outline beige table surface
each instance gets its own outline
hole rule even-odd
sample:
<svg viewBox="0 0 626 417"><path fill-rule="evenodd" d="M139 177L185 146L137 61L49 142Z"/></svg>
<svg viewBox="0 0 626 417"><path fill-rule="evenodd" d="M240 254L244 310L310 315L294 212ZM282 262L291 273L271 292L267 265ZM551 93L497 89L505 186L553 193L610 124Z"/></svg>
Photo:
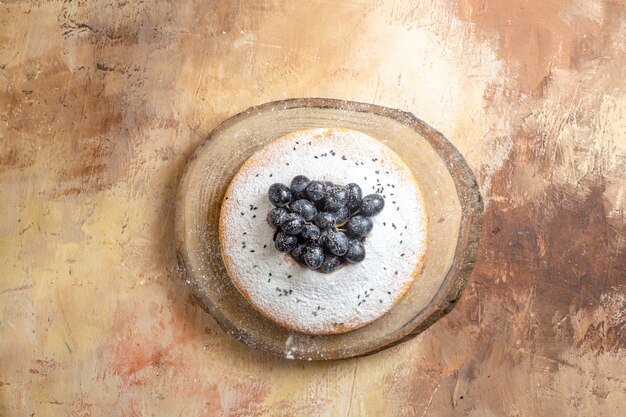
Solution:
<svg viewBox="0 0 626 417"><path fill-rule="evenodd" d="M4 1L0 3L0 416L623 416L626 412L626 17L624 1L575 0L277 1ZM314 96L362 101L408 110L443 132L465 156L477 176L486 201L485 225L476 268L456 309L416 339L372 356L333 363L302 363L268 357L231 339L195 304L179 281L170 242L175 188L186 158L220 121L255 104L286 98Z"/></svg>

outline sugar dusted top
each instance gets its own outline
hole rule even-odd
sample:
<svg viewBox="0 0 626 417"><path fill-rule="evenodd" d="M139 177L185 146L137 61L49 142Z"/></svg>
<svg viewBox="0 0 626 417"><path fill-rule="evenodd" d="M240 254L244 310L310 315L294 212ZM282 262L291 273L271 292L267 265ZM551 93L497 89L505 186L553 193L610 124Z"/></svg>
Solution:
<svg viewBox="0 0 626 417"><path fill-rule="evenodd" d="M225 195L220 216L220 237L225 265L234 284L252 305L265 316L286 327L310 334L340 333L366 325L388 311L410 287L420 270L426 242L426 213L421 193L413 175L396 153L376 139L357 131L342 129L313 129L293 133L278 139L260 150L247 160L232 181ZM385 198L385 209L373 219L374 228L364 243L367 255L363 262L344 266L328 275L302 268L287 254L277 252L272 241L274 231L265 218L272 206L267 197L268 186L279 181L288 185L293 176L299 175L340 184L359 183L364 195L377 192Z"/></svg>

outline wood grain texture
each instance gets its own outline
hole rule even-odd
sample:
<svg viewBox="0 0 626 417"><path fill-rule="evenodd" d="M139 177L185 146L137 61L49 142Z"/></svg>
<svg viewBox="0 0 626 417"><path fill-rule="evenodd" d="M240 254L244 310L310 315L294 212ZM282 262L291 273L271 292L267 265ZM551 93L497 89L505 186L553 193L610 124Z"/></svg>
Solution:
<svg viewBox="0 0 626 417"><path fill-rule="evenodd" d="M626 317L626 113L626 14L622 0L463 0L314 2L183 0L174 2L33 1L0 3L0 416L162 415L235 416L538 416L621 416L626 399ZM232 340L191 298L188 289L179 284L175 257L170 249L176 185L187 157L221 121L253 105L294 97L326 97L370 103L409 111L440 131L458 148L474 172L485 200L484 225L474 271L455 309L418 336L397 346L363 358L310 364L277 359Z"/></svg>
<svg viewBox="0 0 626 417"><path fill-rule="evenodd" d="M175 244L185 281L192 286L194 295L225 331L252 347L290 359L317 360L341 359L373 353L415 336L452 309L461 294L474 264L482 222L482 201L475 178L460 153L438 132L409 113L370 104L328 99L308 98L272 102L251 108L229 119L218 126L192 155L181 180L177 196ZM355 129L382 141L401 157L421 184L428 218L428 235L424 265L416 283L392 310L368 326L343 334L312 336L289 331L259 314L243 297L229 278L220 252L219 227L220 207L230 181L247 159L271 141L296 131L324 127Z"/></svg>

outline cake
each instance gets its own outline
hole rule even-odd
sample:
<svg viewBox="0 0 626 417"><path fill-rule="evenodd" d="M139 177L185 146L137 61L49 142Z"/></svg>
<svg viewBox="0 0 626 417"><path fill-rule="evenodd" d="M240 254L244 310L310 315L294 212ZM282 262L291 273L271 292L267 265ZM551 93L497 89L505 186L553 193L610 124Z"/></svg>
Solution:
<svg viewBox="0 0 626 417"><path fill-rule="evenodd" d="M222 256L227 273L238 290L253 307L267 318L290 330L313 335L344 333L365 326L389 311L403 296L421 273L426 245L427 221L424 201L418 183L410 170L395 152L378 140L356 130L322 128L298 131L279 138L260 149L244 163L230 182L221 205L219 227L219 235ZM274 245L275 231L266 219L273 206L268 197L268 188L276 183L288 184L298 175L342 185L358 183L364 194L377 193L384 197L384 210L372 218L373 228L363 242L366 252L365 259L357 263L344 263L331 273L312 270L295 261L291 254L279 252Z"/></svg>

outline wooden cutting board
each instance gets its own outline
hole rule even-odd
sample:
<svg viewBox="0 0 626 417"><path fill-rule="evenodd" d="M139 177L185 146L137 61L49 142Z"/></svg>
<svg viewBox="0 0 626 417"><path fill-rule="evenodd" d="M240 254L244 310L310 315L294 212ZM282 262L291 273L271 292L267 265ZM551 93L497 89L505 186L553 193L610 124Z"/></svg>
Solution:
<svg viewBox="0 0 626 417"><path fill-rule="evenodd" d="M211 314L225 331L249 346L291 359L314 360L340 359L373 353L419 334L452 309L463 289L473 265L482 223L482 201L475 178L461 155L445 137L410 113L374 105L329 99L310 98L272 102L251 108L227 120L215 129L191 157L179 185L176 218L176 249L184 280L192 286L194 295L206 311ZM221 202L228 184L243 162L268 142L293 131L323 127L347 128L361 131L382 141L402 157L413 172L422 187L428 215L428 240L423 271L405 297L390 311L379 319L360 329L340 335L314 336L290 331L265 318L249 305L231 282L225 270L219 248L218 223Z"/></svg>

